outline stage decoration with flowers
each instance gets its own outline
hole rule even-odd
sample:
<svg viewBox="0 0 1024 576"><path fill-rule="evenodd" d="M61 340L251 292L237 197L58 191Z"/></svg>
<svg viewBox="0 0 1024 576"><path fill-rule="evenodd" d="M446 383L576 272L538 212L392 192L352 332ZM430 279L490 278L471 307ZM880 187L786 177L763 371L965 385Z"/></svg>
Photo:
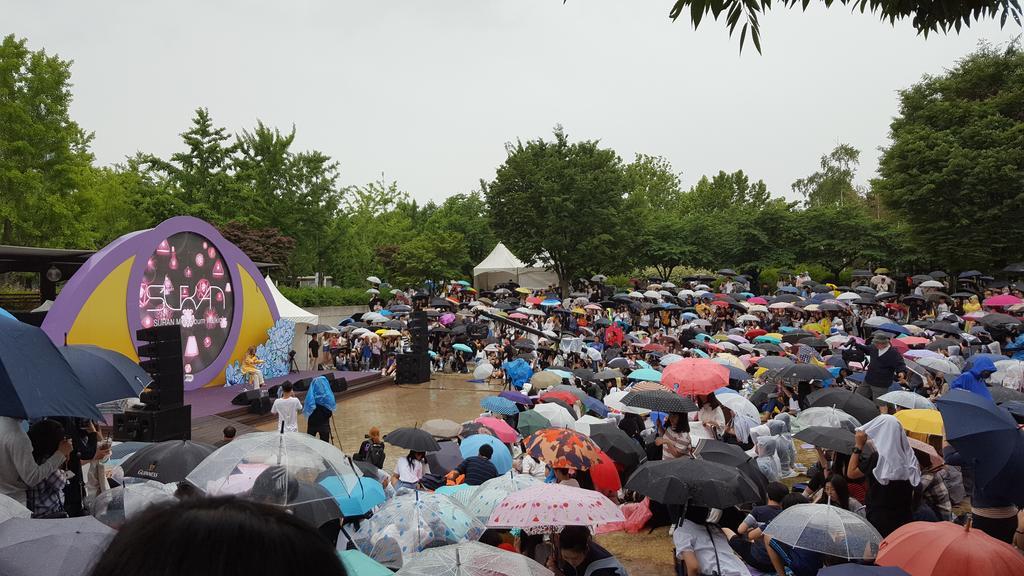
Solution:
<svg viewBox="0 0 1024 576"><path fill-rule="evenodd" d="M267 330L268 340L257 346L256 355L264 363L259 367L265 379L287 375L289 371L289 356L295 333L295 326L294 322L280 318L273 327ZM244 384L245 380L241 371L241 362L237 360L226 367L226 379L225 386L232 386Z"/></svg>

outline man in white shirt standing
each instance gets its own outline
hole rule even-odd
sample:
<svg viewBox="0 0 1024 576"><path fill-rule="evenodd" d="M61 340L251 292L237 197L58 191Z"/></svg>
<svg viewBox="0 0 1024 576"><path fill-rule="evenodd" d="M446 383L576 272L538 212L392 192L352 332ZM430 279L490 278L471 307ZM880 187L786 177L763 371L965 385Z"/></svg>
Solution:
<svg viewBox="0 0 1024 576"><path fill-rule="evenodd" d="M71 442L66 438L59 444L58 449L52 456L41 464L36 464L33 454L32 444L26 432L21 428L20 420L8 417L0 417L0 493L10 497L25 506L27 489L36 485L56 470L66 461L72 450Z"/></svg>
<svg viewBox="0 0 1024 576"><path fill-rule="evenodd" d="M270 411L279 416L279 421L278 430L285 432L298 432L298 423L297 414L302 408L302 404L298 399L293 396L293 388L291 383L287 382L282 385L281 389L283 393L282 397L275 400Z"/></svg>

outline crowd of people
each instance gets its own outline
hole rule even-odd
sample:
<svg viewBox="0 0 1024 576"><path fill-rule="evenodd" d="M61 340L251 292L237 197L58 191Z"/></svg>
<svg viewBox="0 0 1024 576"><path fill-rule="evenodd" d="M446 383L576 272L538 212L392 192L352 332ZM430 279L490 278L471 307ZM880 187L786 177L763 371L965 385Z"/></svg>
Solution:
<svg viewBox="0 0 1024 576"><path fill-rule="evenodd" d="M1001 545L1009 565L1024 566L1024 536L1023 441L1017 424L1024 421L1024 334L1020 285L985 287L975 274L956 279L938 273L900 285L882 272L860 276L849 286L822 284L800 274L759 296L745 277L723 270L718 275L671 281L647 278L623 292L608 288L599 275L567 294L508 285L480 292L459 281L435 295L393 290L386 302L375 284L370 309L310 343L310 361L339 368L389 371L398 352L418 352L407 322L414 311L427 312L428 353L437 372L465 373L495 393L482 399L480 418L460 424L441 415L415 429L372 430L350 459L330 443L335 399L325 378L318 378L302 398L287 385L272 406L282 441L265 445L277 463L237 452L254 440L225 429L223 445L172 488L175 496L130 514L95 563L90 574L230 574L269 570L324 574L355 573L353 552L384 569L405 573L434 548L479 542L513 568L493 573L625 576L625 566L594 539L602 531L668 528L677 574L733 576L766 573L810 575L837 564L890 565L918 574L887 545L928 524L960 524ZM0 490L39 520L89 514L91 496L80 478L94 475L100 492L132 485L124 470L83 475L83 464L108 462L112 447L96 427L73 419L37 421L26 430L16 419L0 420ZM564 505L549 504L537 491L537 517L513 520L516 497L544 484L555 485ZM413 531L378 524L386 518L420 518L431 505L444 509ZM240 459L211 480L202 475L229 453ZM789 529L795 518L817 515L824 523L807 522L796 538ZM308 440L297 440L299 411L308 419ZM385 461L388 444L408 452L393 462ZM73 477L80 503L66 496ZM590 520L569 518L578 504ZM309 461L330 463L311 473Z"/></svg>

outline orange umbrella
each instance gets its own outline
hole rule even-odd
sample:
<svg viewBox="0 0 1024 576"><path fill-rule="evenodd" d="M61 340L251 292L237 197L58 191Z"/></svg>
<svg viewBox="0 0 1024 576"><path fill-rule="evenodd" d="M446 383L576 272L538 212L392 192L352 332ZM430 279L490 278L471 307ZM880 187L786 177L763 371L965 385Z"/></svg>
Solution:
<svg viewBox="0 0 1024 576"><path fill-rule="evenodd" d="M526 438L525 443L525 451L533 458L544 461L553 468L563 468L577 470L587 470L599 461L600 449L590 438L573 430L561 428L546 428L538 431Z"/></svg>
<svg viewBox="0 0 1024 576"><path fill-rule="evenodd" d="M579 400L576 395L566 391L559 391L546 392L540 396L540 402L549 402L555 400L559 400L566 403L571 406L577 403Z"/></svg>
<svg viewBox="0 0 1024 576"><path fill-rule="evenodd" d="M875 564L882 566L897 566L913 576L953 576L983 574L999 575L1024 574L1024 557L1013 546L990 536L979 530L971 530L969 521L966 527L947 522L912 522L895 530L881 542Z"/></svg>
<svg viewBox="0 0 1024 576"><path fill-rule="evenodd" d="M729 372L726 367L709 359L699 358L686 358L668 365L662 373L661 384L670 390L680 395L703 395L712 393L717 389L728 385L729 379Z"/></svg>

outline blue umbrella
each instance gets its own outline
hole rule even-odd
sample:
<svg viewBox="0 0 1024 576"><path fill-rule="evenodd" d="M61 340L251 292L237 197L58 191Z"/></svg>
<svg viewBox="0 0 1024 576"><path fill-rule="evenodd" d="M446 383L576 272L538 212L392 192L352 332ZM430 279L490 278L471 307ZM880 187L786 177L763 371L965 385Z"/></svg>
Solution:
<svg viewBox="0 0 1024 576"><path fill-rule="evenodd" d="M453 345L453 349L462 352L471 353L472 349L468 345L461 343L457 343Z"/></svg>
<svg viewBox="0 0 1024 576"><path fill-rule="evenodd" d="M784 286L778 290L780 291L778 292L785 292L787 293L798 294L800 290L795 287L791 286Z"/></svg>
<svg viewBox="0 0 1024 576"><path fill-rule="evenodd" d="M343 516L348 517L362 516L386 500L386 496L380 481L373 478L361 477L358 484L349 492L339 477L331 476L323 479L319 483L337 502Z"/></svg>
<svg viewBox="0 0 1024 576"><path fill-rule="evenodd" d="M487 396L480 400L480 406L492 413L506 415L511 415L518 414L519 411L516 403L508 399L497 396Z"/></svg>
<svg viewBox="0 0 1024 576"><path fill-rule="evenodd" d="M560 301L556 299L545 299L539 304L542 306L557 306L561 305L561 301Z"/></svg>
<svg viewBox="0 0 1024 576"><path fill-rule="evenodd" d="M645 361L641 360L638 359L636 362L639 367L643 369L650 369L654 368L650 364Z"/></svg>
<svg viewBox="0 0 1024 576"><path fill-rule="evenodd" d="M1 307L0 308L0 318L6 318L17 321L17 319L10 313L6 310Z"/></svg>
<svg viewBox="0 0 1024 576"><path fill-rule="evenodd" d="M627 377L628 379L635 380L642 380L656 382L660 382L662 377L661 373L655 370L648 368L642 368L631 372Z"/></svg>
<svg viewBox="0 0 1024 576"><path fill-rule="evenodd" d="M512 467L512 456L507 446L500 441L497 437L487 434L475 434L462 440L460 447L460 451L464 459L478 455L480 446L484 444L489 444L493 449L493 453L491 457L491 461L495 466L499 474L506 474Z"/></svg>
<svg viewBox="0 0 1024 576"><path fill-rule="evenodd" d="M1019 434L1016 422L1007 410L997 406L992 400L966 390L954 389L935 401L936 406L942 416L947 441L955 447L965 459L974 463L976 482L984 486L1006 467L1016 448Z"/></svg>
<svg viewBox="0 0 1024 576"><path fill-rule="evenodd" d="M346 572L350 576L393 576L394 572L357 549L349 550L339 551L338 553ZM340 539L339 544L345 540Z"/></svg>
<svg viewBox="0 0 1024 576"><path fill-rule="evenodd" d="M888 322L876 327L876 330L879 330L892 333L901 335L905 335L910 334L908 330L902 326L896 323Z"/></svg>
<svg viewBox="0 0 1024 576"><path fill-rule="evenodd" d="M62 354L88 391L93 403L97 404L129 398L138 398L144 388L152 381L152 377L130 358L118 352L90 345L72 345L59 348Z"/></svg>
<svg viewBox="0 0 1024 576"><path fill-rule="evenodd" d="M529 380L533 373L532 369L527 362L520 358L518 358L510 362L503 362L502 367L505 372L506 376L511 382L514 387L521 390L524 384Z"/></svg>
<svg viewBox="0 0 1024 576"><path fill-rule="evenodd" d="M53 416L68 416L102 420L102 416L88 392L63 356L45 333L39 328L3 317L0 321L0 415L23 419L35 419Z"/></svg>
<svg viewBox="0 0 1024 576"><path fill-rule="evenodd" d="M555 374L561 378L566 379L571 379L575 376L570 372L558 369L549 368L545 370Z"/></svg>
<svg viewBox="0 0 1024 576"><path fill-rule="evenodd" d="M594 413L603 418L607 416L609 412L608 407L602 402L590 396L583 398L583 403L587 410Z"/></svg>

